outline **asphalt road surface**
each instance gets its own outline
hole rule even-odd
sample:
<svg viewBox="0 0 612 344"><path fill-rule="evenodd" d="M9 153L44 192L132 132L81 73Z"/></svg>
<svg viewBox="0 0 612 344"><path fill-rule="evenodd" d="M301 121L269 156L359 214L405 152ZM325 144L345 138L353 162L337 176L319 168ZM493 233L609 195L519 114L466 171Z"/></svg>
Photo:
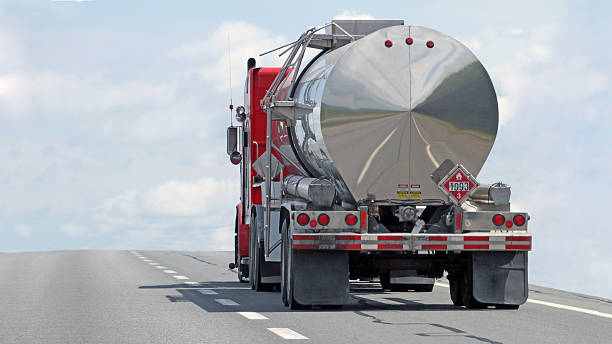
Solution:
<svg viewBox="0 0 612 344"><path fill-rule="evenodd" d="M469 310L452 306L444 280L439 282L432 293L400 292L382 292L378 283L355 282L351 286L350 303L339 310L316 309L304 311L292 311L282 306L279 292L255 293L246 284L237 282L236 272L226 268L234 255L230 252L122 251L57 251L52 252L0 253L0 343L281 343L291 340L320 343L612 343L612 301L535 286L530 286L530 301L517 310Z"/></svg>

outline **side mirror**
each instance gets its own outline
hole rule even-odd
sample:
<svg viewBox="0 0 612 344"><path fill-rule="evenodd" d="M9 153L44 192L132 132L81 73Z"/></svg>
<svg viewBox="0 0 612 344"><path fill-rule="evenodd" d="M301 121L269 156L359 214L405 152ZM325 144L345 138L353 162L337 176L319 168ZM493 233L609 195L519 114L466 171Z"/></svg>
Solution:
<svg viewBox="0 0 612 344"><path fill-rule="evenodd" d="M238 150L238 127L234 127L232 126L227 128L227 155L231 155Z"/></svg>
<svg viewBox="0 0 612 344"><path fill-rule="evenodd" d="M238 106L236 109L236 120L241 123L246 119L245 107L243 106Z"/></svg>
<svg viewBox="0 0 612 344"><path fill-rule="evenodd" d="M235 151L230 156L230 160L232 164L236 165L240 164L241 160L241 155L239 152Z"/></svg>

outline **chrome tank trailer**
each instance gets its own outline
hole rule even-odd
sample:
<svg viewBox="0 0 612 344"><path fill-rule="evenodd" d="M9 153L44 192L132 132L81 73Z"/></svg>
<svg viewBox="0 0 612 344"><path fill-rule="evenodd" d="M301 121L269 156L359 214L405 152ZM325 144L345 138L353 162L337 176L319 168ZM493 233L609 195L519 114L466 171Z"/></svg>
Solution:
<svg viewBox="0 0 612 344"><path fill-rule="evenodd" d="M498 109L495 91L489 76L479 60L460 42L439 32L424 27L399 25L381 29L343 46L323 52L303 71L293 90L293 100L307 108L289 131L293 148L305 170L314 178L328 178L333 182L341 199L352 204L365 199L447 199L431 179L431 175L446 158L464 165L474 176L478 174L487 158L496 137L498 125Z"/></svg>

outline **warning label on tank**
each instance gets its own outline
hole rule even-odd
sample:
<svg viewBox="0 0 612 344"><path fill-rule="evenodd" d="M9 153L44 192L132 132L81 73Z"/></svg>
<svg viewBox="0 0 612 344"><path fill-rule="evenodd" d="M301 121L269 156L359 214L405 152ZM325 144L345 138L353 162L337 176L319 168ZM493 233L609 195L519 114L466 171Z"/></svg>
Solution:
<svg viewBox="0 0 612 344"><path fill-rule="evenodd" d="M413 185L405 184L399 184L397 188L397 192L396 194L397 198L402 199L421 199L422 197L421 192L420 185L411 184Z"/></svg>

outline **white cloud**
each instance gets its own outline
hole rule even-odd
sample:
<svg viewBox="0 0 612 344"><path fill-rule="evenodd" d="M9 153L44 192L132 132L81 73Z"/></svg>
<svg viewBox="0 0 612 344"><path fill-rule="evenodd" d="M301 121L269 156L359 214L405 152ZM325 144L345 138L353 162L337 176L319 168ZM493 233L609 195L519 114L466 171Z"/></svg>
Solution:
<svg viewBox="0 0 612 344"><path fill-rule="evenodd" d="M339 14L334 16L333 19L344 20L371 20L375 19L373 15L363 13L359 13L355 10L344 10L343 12Z"/></svg>
<svg viewBox="0 0 612 344"><path fill-rule="evenodd" d="M253 24L241 21L234 21L230 22L224 22L206 40L185 44L176 48L169 53L169 57L175 59L195 59L208 58L213 60L201 69L201 75L213 84L216 91L227 94L229 89L230 73L230 54L227 43L231 43L231 64L232 86L236 93L242 94L246 71L246 63L249 57L255 57L259 66L279 66L284 62L285 54L282 58L278 57L279 52L273 53L260 57L259 54L278 47L290 41L282 35L275 35Z"/></svg>
<svg viewBox="0 0 612 344"><path fill-rule="evenodd" d="M66 235L70 237L78 237L84 235L87 231L85 227L77 224L71 223L66 223L60 226L60 231Z"/></svg>
<svg viewBox="0 0 612 344"><path fill-rule="evenodd" d="M14 232L18 235L22 237L31 237L33 231L31 226L26 224L17 224L13 229Z"/></svg>
<svg viewBox="0 0 612 344"><path fill-rule="evenodd" d="M239 191L238 180L219 180L209 177L205 177L194 181L170 181L145 191L130 191L104 202L106 211L130 217L145 215L154 216L166 216L181 217L210 215L218 211L219 205L225 205L231 209L231 204L236 201Z"/></svg>

